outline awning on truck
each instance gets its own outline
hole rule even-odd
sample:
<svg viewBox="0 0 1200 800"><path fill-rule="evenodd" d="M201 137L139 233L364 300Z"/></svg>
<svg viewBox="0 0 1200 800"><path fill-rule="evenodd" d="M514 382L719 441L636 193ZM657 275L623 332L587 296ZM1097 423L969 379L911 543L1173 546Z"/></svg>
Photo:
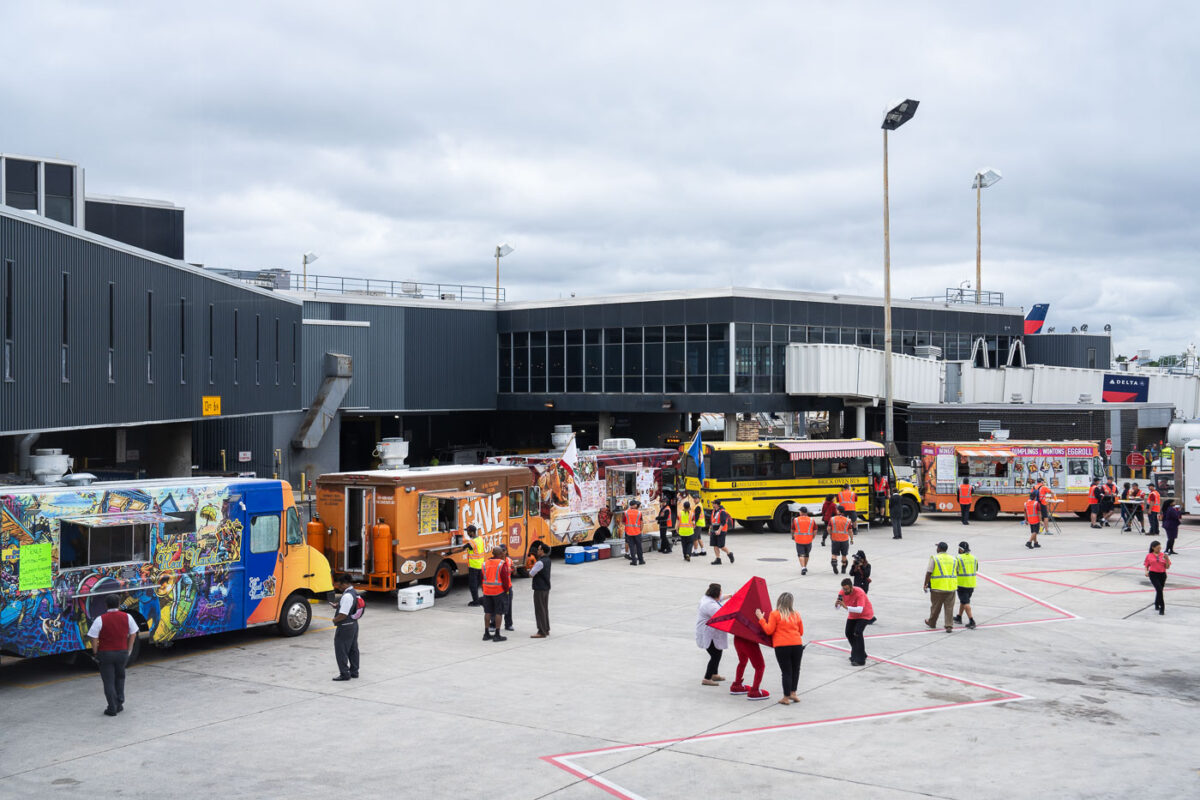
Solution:
<svg viewBox="0 0 1200 800"><path fill-rule="evenodd" d="M871 456L882 456L885 452L883 445L875 442L830 442L813 441L809 442L772 442L772 447L788 452L791 461L835 458L853 458Z"/></svg>
<svg viewBox="0 0 1200 800"><path fill-rule="evenodd" d="M436 490L432 491L423 491L419 493L422 497L432 497L442 499L449 499L460 500L487 497L488 495L481 493L468 490Z"/></svg>
<svg viewBox="0 0 1200 800"><path fill-rule="evenodd" d="M1011 451L1004 450L977 448L959 448L958 454L970 457L993 458L1005 459L1012 456Z"/></svg>
<svg viewBox="0 0 1200 800"><path fill-rule="evenodd" d="M59 518L63 522L68 522L89 527L110 527L141 524L150 524L162 522L178 522L178 518L155 512L121 512L117 513L75 516Z"/></svg>

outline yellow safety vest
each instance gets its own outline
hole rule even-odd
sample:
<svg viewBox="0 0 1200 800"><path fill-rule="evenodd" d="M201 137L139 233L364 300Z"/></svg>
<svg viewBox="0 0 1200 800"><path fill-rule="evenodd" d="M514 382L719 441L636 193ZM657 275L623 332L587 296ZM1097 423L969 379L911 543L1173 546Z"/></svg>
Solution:
<svg viewBox="0 0 1200 800"><path fill-rule="evenodd" d="M468 567L471 569L482 569L487 559L486 543L481 535L469 540L471 551L468 557Z"/></svg>
<svg viewBox="0 0 1200 800"><path fill-rule="evenodd" d="M936 553L934 557L934 567L930 581L930 588L936 591L953 592L957 587L955 559L947 553Z"/></svg>
<svg viewBox="0 0 1200 800"><path fill-rule="evenodd" d="M971 553L965 553L958 556L956 560L956 572L957 586L965 588L974 588L976 585L976 577L978 566L978 561Z"/></svg>
<svg viewBox="0 0 1200 800"><path fill-rule="evenodd" d="M694 524L691 517L691 510L681 510L679 513L679 526L678 528L680 537L686 537L694 534Z"/></svg>

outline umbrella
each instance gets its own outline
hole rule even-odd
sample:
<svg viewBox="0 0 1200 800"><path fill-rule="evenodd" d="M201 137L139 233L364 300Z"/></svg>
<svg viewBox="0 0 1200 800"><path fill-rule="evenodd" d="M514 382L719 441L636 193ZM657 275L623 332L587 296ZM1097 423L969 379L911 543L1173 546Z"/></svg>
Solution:
<svg viewBox="0 0 1200 800"><path fill-rule="evenodd" d="M755 576L739 589L709 620L708 624L712 627L764 645L772 646L771 638L762 629L755 615L756 610L762 610L764 614L769 614L772 608L767 591L766 583L762 578Z"/></svg>

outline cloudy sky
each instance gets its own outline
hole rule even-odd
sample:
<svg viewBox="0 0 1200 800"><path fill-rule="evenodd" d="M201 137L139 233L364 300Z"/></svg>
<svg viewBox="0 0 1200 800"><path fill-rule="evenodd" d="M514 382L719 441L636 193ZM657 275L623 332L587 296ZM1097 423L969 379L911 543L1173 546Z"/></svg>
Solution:
<svg viewBox="0 0 1200 800"><path fill-rule="evenodd" d="M496 243L512 244L501 278L513 300L691 287L741 286L882 294L882 112L890 101L911 96L922 103L915 119L890 137L893 287L897 297L934 295L975 277L975 169L993 165L1005 178L984 193L984 288L1003 291L1010 306L1049 301L1052 326L1113 324L1117 351L1177 352L1200 336L1195 292L1199 263L1197 6L1186 3L1003 3L455 2L302 3L21 3L5 8L2 151L68 158L86 167L89 192L168 199L187 208L187 259L215 267L297 267L306 249L321 254L315 273L492 284Z"/></svg>

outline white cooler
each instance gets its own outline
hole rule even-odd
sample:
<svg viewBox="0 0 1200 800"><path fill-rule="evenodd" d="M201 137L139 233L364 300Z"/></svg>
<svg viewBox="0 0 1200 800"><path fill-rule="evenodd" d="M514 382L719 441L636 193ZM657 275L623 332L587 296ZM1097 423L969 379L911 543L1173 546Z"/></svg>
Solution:
<svg viewBox="0 0 1200 800"><path fill-rule="evenodd" d="M435 602L433 586L409 586L397 590L398 611L416 611L433 606Z"/></svg>

